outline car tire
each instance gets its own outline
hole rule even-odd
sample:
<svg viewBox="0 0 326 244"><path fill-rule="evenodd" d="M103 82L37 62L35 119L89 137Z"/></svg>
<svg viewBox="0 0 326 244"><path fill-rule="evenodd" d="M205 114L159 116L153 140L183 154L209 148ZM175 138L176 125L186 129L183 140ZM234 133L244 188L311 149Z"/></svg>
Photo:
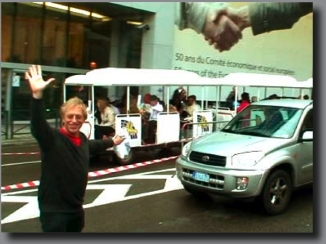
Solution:
<svg viewBox="0 0 326 244"><path fill-rule="evenodd" d="M285 211L288 206L291 199L293 188L292 182L290 176L286 171L282 170L278 170L271 173L267 180L265 184L262 192L259 199L262 205L264 212L270 215L276 215L281 213Z"/></svg>
<svg viewBox="0 0 326 244"><path fill-rule="evenodd" d="M183 185L184 189L193 196L199 199L209 199L210 197L207 193L196 191L198 190L194 190L194 189L187 186Z"/></svg>

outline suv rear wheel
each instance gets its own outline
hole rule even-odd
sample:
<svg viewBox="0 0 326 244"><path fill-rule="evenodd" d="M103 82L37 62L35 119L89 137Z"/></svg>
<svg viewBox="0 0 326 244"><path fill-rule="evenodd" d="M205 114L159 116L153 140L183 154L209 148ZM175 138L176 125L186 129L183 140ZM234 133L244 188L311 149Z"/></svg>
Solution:
<svg viewBox="0 0 326 244"><path fill-rule="evenodd" d="M293 188L291 179L289 175L286 171L282 170L278 170L271 173L266 182L260 197L265 212L271 215L281 214L287 207L290 201L292 193L292 188Z"/></svg>

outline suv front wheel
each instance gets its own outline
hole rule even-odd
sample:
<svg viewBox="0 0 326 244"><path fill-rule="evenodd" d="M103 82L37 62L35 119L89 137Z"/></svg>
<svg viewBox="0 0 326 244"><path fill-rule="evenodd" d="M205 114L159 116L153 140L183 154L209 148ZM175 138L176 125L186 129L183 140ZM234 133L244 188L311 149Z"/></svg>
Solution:
<svg viewBox="0 0 326 244"><path fill-rule="evenodd" d="M292 188L293 188L291 179L289 175L286 171L282 170L278 170L271 173L266 182L260 197L261 202L263 206L265 212L271 215L281 214L287 207L290 201L292 193Z"/></svg>

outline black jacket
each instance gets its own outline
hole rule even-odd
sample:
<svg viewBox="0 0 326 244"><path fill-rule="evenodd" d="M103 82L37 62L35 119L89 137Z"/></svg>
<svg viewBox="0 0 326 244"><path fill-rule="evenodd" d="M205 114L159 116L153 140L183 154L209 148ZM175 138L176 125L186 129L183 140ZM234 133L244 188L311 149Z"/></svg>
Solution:
<svg viewBox="0 0 326 244"><path fill-rule="evenodd" d="M49 212L74 212L82 210L83 203L88 179L88 170L90 154L94 154L105 151L109 147L113 146L113 140L88 140L84 134L80 132L81 138L81 145L77 146L65 135L61 133L59 129L51 128L47 122L45 116L43 99L32 99L32 108L31 129L32 135L36 138L41 150L41 170L40 183L38 191L38 198L40 211Z"/></svg>

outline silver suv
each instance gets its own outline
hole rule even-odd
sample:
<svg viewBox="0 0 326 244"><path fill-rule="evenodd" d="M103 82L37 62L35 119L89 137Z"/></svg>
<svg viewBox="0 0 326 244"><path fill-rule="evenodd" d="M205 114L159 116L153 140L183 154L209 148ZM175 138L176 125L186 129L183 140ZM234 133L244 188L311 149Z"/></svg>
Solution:
<svg viewBox="0 0 326 244"><path fill-rule="evenodd" d="M194 140L186 144L182 150L182 154L177 160L176 166L177 174L186 191L196 196L206 196L210 194L215 194L246 199L248 198L258 200L265 211L269 214L278 214L284 211L289 204L293 190L301 186L312 183L313 179L313 100L279 99L280 100L268 100L256 102L250 105L238 114L221 130Z"/></svg>

